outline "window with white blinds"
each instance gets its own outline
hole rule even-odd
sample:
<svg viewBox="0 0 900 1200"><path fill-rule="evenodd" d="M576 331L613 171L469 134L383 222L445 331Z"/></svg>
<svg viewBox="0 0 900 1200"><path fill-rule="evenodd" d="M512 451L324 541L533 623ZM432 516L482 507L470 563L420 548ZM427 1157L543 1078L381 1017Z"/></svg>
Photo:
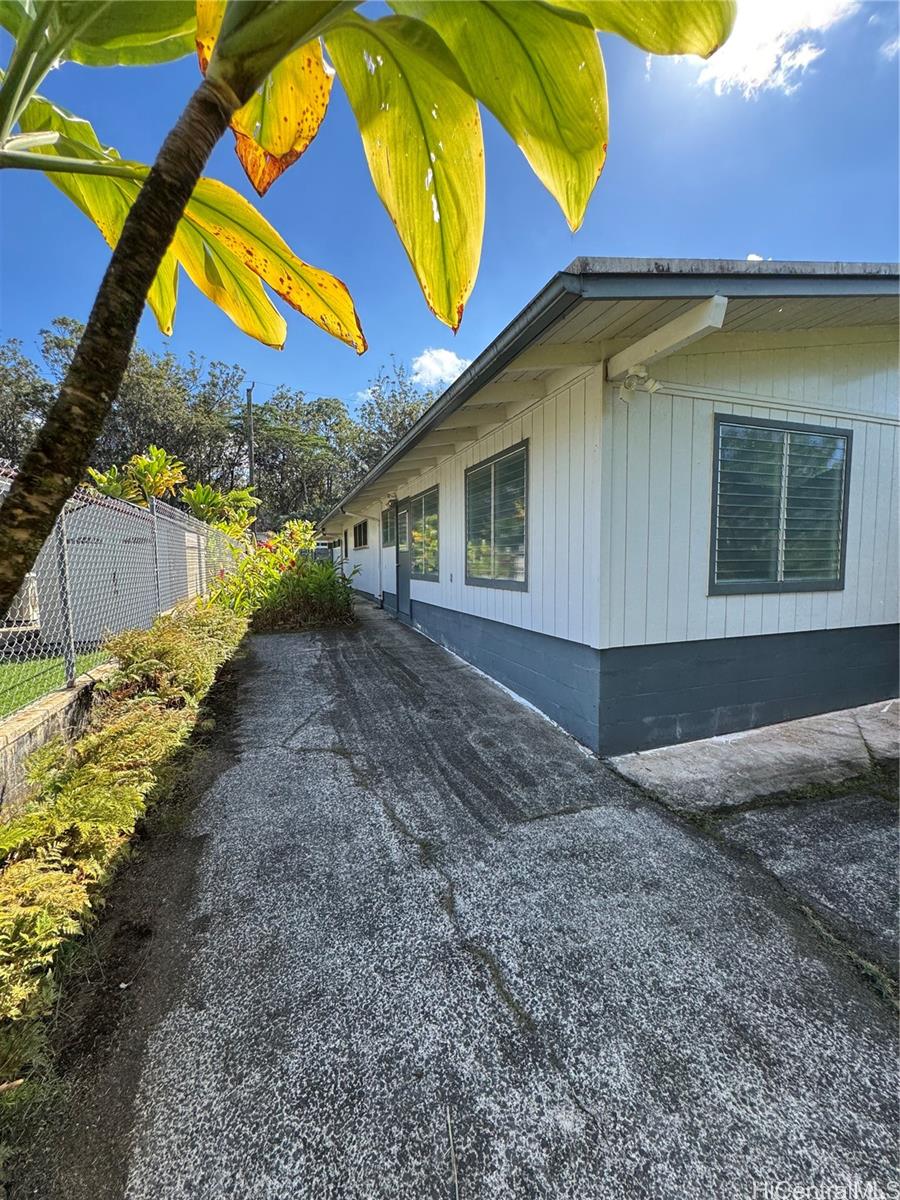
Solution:
<svg viewBox="0 0 900 1200"><path fill-rule="evenodd" d="M526 564L527 526L527 441L467 470L465 483L466 517L466 582L470 584L525 590L527 586Z"/></svg>
<svg viewBox="0 0 900 1200"><path fill-rule="evenodd" d="M438 488L434 487L410 500L409 504L410 524L410 573L413 577L437 580L439 571L439 554L438 525L439 507Z"/></svg>
<svg viewBox="0 0 900 1200"><path fill-rule="evenodd" d="M847 481L852 435L849 431L717 417L712 522L711 593L734 593L836 589L843 586Z"/></svg>

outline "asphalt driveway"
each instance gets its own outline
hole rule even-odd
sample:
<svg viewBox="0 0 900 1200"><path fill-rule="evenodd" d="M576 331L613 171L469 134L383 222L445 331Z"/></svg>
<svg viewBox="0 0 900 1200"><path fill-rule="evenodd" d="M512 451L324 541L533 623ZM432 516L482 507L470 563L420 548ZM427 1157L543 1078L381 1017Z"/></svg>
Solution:
<svg viewBox="0 0 900 1200"><path fill-rule="evenodd" d="M98 998L63 1057L66 1097L35 1143L12 1194L81 1200L184 1198L460 1200L761 1197L779 1181L836 1185L849 1179L884 1187L895 1178L895 1011L877 977L741 844L742 829L725 839L659 804L457 659L367 607L350 632L256 637L224 693L207 767L212 775L181 826L155 834L112 898Z"/></svg>

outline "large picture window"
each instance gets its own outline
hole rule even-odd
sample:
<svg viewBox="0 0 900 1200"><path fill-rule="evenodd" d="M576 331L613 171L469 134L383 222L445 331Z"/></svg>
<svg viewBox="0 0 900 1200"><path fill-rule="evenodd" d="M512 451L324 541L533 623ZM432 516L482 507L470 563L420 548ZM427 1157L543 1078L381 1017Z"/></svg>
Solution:
<svg viewBox="0 0 900 1200"><path fill-rule="evenodd" d="M381 521L382 539L382 547L393 547L396 543L396 509L392 506L382 511Z"/></svg>
<svg viewBox="0 0 900 1200"><path fill-rule="evenodd" d="M839 589L843 586L848 482L852 434L845 430L717 416L715 424L715 455L711 544L710 594Z"/></svg>
<svg viewBox="0 0 900 1200"><path fill-rule="evenodd" d="M434 487L411 499L409 504L410 536L410 573L412 577L424 579L437 580L439 571L439 505L438 488Z"/></svg>
<svg viewBox="0 0 900 1200"><path fill-rule="evenodd" d="M466 538L466 580L468 584L525 590L527 586L527 442L523 442L469 469L465 478Z"/></svg>

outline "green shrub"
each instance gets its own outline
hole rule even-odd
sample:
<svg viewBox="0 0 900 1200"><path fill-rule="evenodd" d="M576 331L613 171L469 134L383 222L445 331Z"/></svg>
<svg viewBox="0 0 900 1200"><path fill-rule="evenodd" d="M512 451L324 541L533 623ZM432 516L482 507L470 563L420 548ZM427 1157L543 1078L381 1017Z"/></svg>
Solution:
<svg viewBox="0 0 900 1200"><path fill-rule="evenodd" d="M196 703L210 688L218 668L246 630L246 620L220 605L198 606L192 603L179 606L170 613L158 617L149 630L128 630L108 640L106 648L119 663L114 673L99 686L101 690L123 699L131 696L153 693L165 701Z"/></svg>
<svg viewBox="0 0 900 1200"><path fill-rule="evenodd" d="M57 739L32 755L28 762L29 799L5 822L0 816L0 1083L26 1073L33 1064L42 1040L32 1027L52 1005L55 991L54 970L61 948L90 922L108 879L126 848L166 765L188 737L196 721L198 704L213 682L217 670L246 632L247 620L224 608L190 605L159 618L149 630L118 634L108 646L120 663L105 685L107 696L96 703L88 732L71 746Z"/></svg>
<svg viewBox="0 0 900 1200"><path fill-rule="evenodd" d="M255 544L249 542L234 551L236 558L235 567L229 572L221 572L211 593L211 604L226 607L241 615L250 616L271 597L283 573L303 561L303 555L315 549L314 525L307 521L292 521L287 523L281 532Z"/></svg>
<svg viewBox="0 0 900 1200"><path fill-rule="evenodd" d="M353 595L350 581L357 569L348 578L329 560L300 559L295 565L281 573L275 585L256 611L253 618L253 629L258 630L291 629L325 625L348 624L353 622Z"/></svg>

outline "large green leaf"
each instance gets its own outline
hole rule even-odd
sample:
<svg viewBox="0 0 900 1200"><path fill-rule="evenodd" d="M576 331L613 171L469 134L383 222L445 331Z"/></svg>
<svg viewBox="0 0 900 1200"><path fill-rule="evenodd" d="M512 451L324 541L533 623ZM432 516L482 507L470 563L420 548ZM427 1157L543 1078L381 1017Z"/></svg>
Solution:
<svg viewBox="0 0 900 1200"><path fill-rule="evenodd" d="M430 307L440 319L456 329L477 274L484 224L484 155L478 106L459 67L441 39L426 24L401 15L369 21L352 14L326 34L326 44L356 117L374 184L397 229Z"/></svg>
<svg viewBox="0 0 900 1200"><path fill-rule="evenodd" d="M436 30L458 61L475 95L486 105L520 147L537 175L558 201L572 230L579 228L590 196L603 165L608 137L608 112L605 73L596 34L586 25L536 0L518 0L517 4L494 0L393 0L392 7L399 13L420 19Z"/></svg>
<svg viewBox="0 0 900 1200"><path fill-rule="evenodd" d="M557 7L580 14L597 30L618 34L647 51L658 55L691 54L708 57L717 50L730 34L736 15L736 3L732 0L557 0Z"/></svg>
<svg viewBox="0 0 900 1200"><path fill-rule="evenodd" d="M147 298L163 331L171 334L177 293L177 267L180 262L194 283L245 332L268 345L282 347L287 327L262 286L263 281L297 310L325 330L362 352L366 347L353 302L344 284L327 272L301 261L252 205L231 188L211 179L200 179ZM48 177L97 225L110 247L115 246L127 215L150 169L143 164L124 162L112 148L101 145L90 123L40 97L33 97L19 120L24 132L52 131L60 139L52 144L34 146L30 154L89 164L93 170L126 170L128 178L64 171L47 171Z"/></svg>
<svg viewBox="0 0 900 1200"><path fill-rule="evenodd" d="M62 40L58 56L87 65L148 65L176 59L193 52L196 21L194 0L62 0L52 5L36 5L33 0L0 0L0 24L18 39L22 38L28 25L36 18L46 21L48 38ZM69 30L75 35L70 39L66 37Z"/></svg>
<svg viewBox="0 0 900 1200"><path fill-rule="evenodd" d="M111 249L116 245L129 210L139 190L139 183L100 175L51 172L47 177L95 223ZM51 131L59 135L61 140L50 145L35 147L33 152L47 156L116 163L123 163L115 150L102 145L90 123L39 96L34 96L20 115L19 124L24 133ZM177 262L170 249L165 256L148 294L148 302L162 332L172 334L177 297ZM141 164L123 164L138 169Z"/></svg>

